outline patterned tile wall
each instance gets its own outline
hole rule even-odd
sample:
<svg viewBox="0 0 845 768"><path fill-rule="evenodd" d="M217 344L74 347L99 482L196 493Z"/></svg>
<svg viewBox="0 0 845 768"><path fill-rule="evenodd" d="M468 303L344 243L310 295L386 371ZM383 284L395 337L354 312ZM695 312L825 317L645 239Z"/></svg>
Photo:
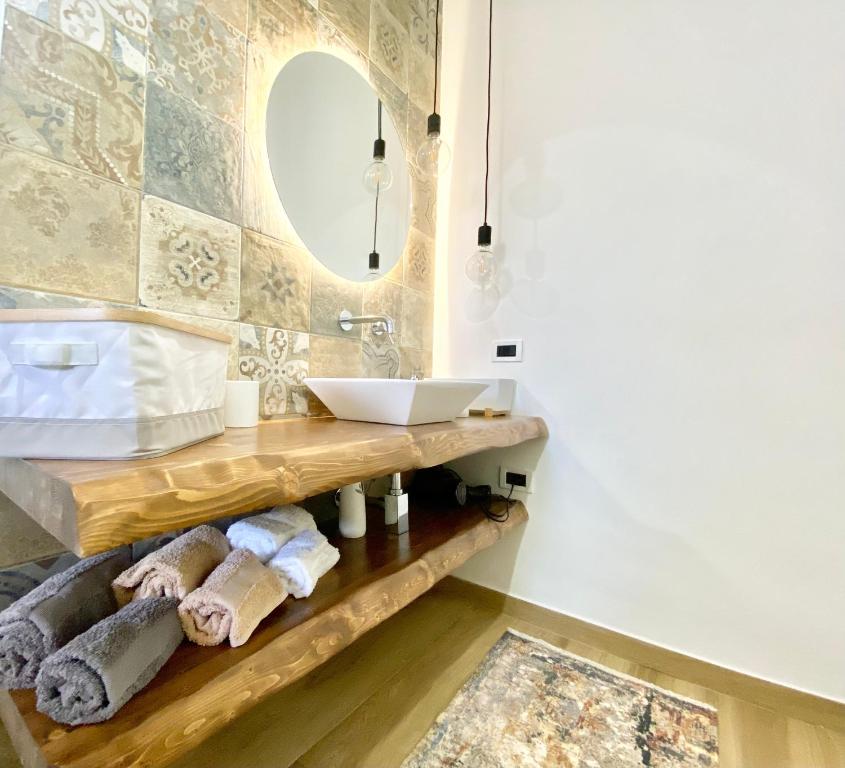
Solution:
<svg viewBox="0 0 845 768"><path fill-rule="evenodd" d="M228 376L259 380L263 417L294 417L323 408L302 384L306 375L406 377L431 369L436 185L416 171L411 160L424 135L432 90L435 0L4 0L0 4L0 308L138 305L226 333L232 338ZM264 106L276 75L289 59L305 50L323 50L344 59L370 81L394 120L409 157L412 188L411 230L403 257L385 280L361 286L333 276L303 247L279 203L264 151ZM55 552L60 546L0 496L0 524L17 546L0 552L0 566ZM363 328L342 335L335 324L338 311L386 312L396 320L395 345Z"/></svg>
<svg viewBox="0 0 845 768"><path fill-rule="evenodd" d="M411 160L425 130L433 77L435 0L6 0L0 65L0 307L138 305L227 331L233 337L228 375L261 381L262 414L267 418L304 415L316 406L302 382L306 375L408 376L431 365L436 191L434 183L416 171ZM331 274L304 248L281 207L266 160L263 110L275 77L289 59L305 50L323 50L346 60L373 84L397 126L409 157L413 199L410 234L402 258L386 279L373 284L353 284ZM388 312L396 320L395 344L358 327L347 335L336 327L339 310Z"/></svg>

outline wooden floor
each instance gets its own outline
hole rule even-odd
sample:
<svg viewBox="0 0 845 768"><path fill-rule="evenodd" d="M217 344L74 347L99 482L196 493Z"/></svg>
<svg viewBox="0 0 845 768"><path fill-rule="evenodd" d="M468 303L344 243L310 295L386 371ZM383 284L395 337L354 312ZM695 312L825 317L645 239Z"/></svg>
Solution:
<svg viewBox="0 0 845 768"><path fill-rule="evenodd" d="M383 768L399 765L506 628L513 627L567 650L681 694L711 704L719 709L721 768L843 768L845 764L845 708L742 677L516 601L507 600L449 577L393 618L381 624L311 674L274 695L172 765L176 768ZM4 733L0 742L0 767L17 765Z"/></svg>

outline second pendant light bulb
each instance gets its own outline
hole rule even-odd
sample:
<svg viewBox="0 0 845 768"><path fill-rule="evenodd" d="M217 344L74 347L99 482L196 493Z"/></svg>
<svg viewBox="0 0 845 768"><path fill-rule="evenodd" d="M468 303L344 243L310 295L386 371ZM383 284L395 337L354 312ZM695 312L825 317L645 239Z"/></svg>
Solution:
<svg viewBox="0 0 845 768"><path fill-rule="evenodd" d="M363 180L365 188L373 195L378 191L384 192L392 186L393 182L393 173L388 163L382 158L375 158L365 169Z"/></svg>
<svg viewBox="0 0 845 768"><path fill-rule="evenodd" d="M482 288L488 288L495 283L497 272L496 262L491 243L492 237L492 230L490 226L484 225L479 227L478 238L478 248L466 262L465 271L467 278L476 285Z"/></svg>
<svg viewBox="0 0 845 768"><path fill-rule="evenodd" d="M418 168L426 175L436 177L447 170L451 161L451 151L449 146L440 136L440 117L436 112L428 117L427 137L418 149L416 158Z"/></svg>

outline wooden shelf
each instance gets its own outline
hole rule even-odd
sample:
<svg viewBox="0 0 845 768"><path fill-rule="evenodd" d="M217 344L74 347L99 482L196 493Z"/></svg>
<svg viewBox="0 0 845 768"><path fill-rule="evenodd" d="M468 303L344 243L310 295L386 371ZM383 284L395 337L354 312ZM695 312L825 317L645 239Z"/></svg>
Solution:
<svg viewBox="0 0 845 768"><path fill-rule="evenodd" d="M487 449L507 447L549 434L542 418L505 417L493 419L471 418L414 427L402 427L318 418L263 422L257 428L228 430L224 435L159 458L123 461L32 461L17 459L0 459L0 490L77 555L89 555L164 532L195 525L222 516L247 512L276 504L294 502L350 483L395 472L429 467Z"/></svg>
<svg viewBox="0 0 845 768"><path fill-rule="evenodd" d="M352 643L356 638L399 611L476 553L494 544L504 533L528 520L523 504L514 501L508 521L493 523L478 509L434 510L411 505L409 533L398 536L382 527L382 510L370 510L369 532L358 540L333 539L342 552L338 566L321 579L310 599L297 601L290 598L263 622L249 642L240 648L205 648L184 643L150 685L127 704L112 720L96 725L73 728L59 725L35 711L34 691L0 692L0 712L26 768L136 768L166 765L267 696L298 679Z"/></svg>

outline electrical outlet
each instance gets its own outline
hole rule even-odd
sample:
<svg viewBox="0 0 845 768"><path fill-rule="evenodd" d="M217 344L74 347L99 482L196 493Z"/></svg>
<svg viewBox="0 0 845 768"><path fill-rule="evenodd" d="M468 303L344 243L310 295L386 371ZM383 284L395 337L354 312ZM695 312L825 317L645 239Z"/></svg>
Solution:
<svg viewBox="0 0 845 768"><path fill-rule="evenodd" d="M512 339L508 340L498 340L493 342L492 356L491 358L493 362L522 362L523 356L523 341L520 339Z"/></svg>
<svg viewBox="0 0 845 768"><path fill-rule="evenodd" d="M533 491L533 477L531 472L527 470L516 468L500 466L499 471L499 485L502 490L510 491L512 484L514 491L520 490L529 493Z"/></svg>

